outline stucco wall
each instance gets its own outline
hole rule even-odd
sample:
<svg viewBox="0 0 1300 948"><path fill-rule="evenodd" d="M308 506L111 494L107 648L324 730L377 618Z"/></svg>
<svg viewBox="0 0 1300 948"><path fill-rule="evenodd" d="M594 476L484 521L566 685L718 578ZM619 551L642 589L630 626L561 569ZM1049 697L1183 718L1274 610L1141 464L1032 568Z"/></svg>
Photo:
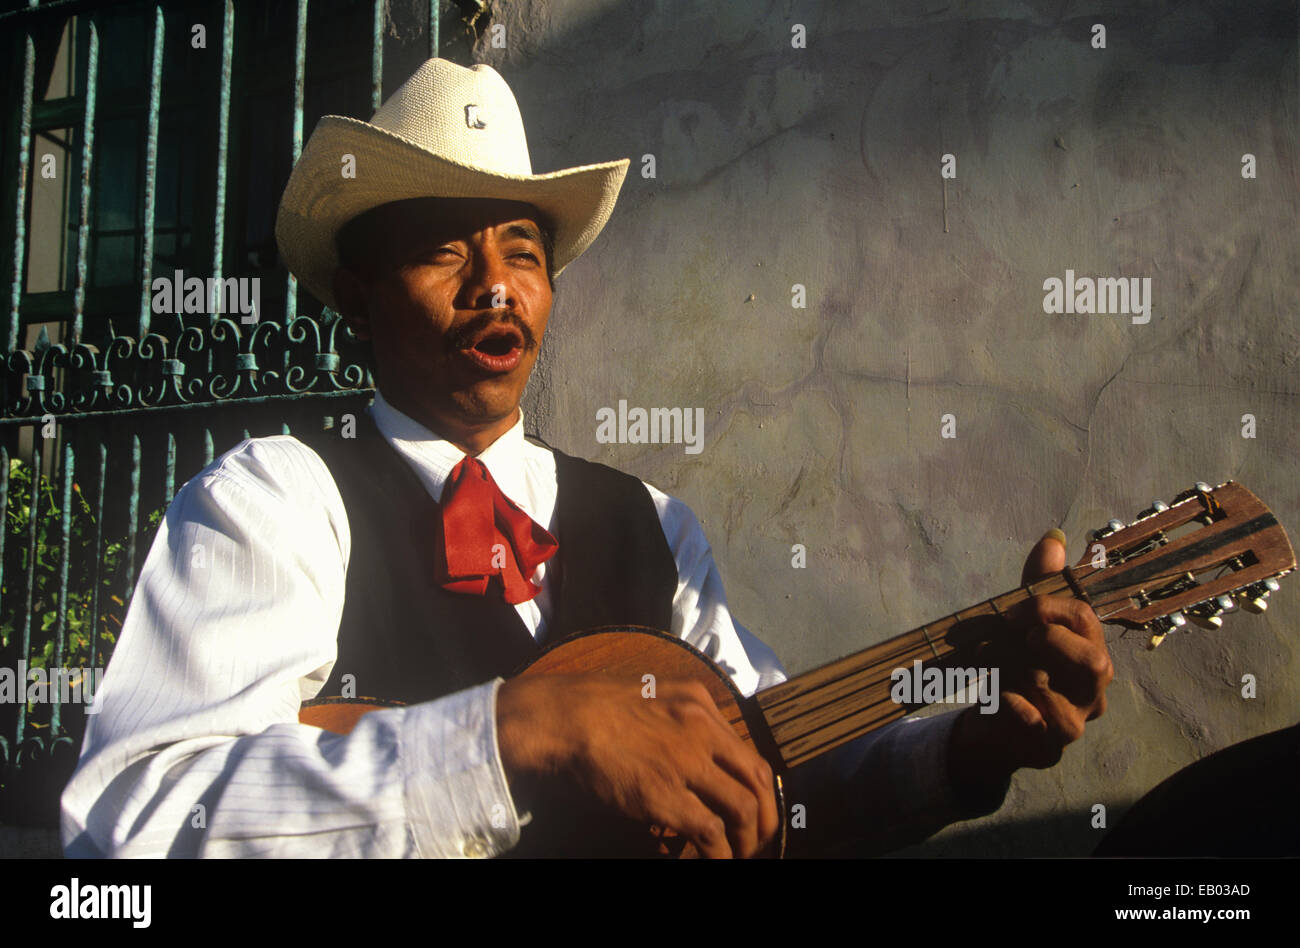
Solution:
<svg viewBox="0 0 1300 948"><path fill-rule="evenodd" d="M1241 480L1293 530L1300 529L1297 242L1296 11L1293 3L1142 5L1123 3L656 3L514 0L495 9L505 48L484 32L476 53L512 83L524 113L537 172L626 156L634 162L613 219L593 248L561 277L544 355L527 402L537 428L557 446L629 470L690 503L705 526L738 619L774 647L797 673L1015 586L1025 552L1052 525L1066 530L1072 562L1083 554L1085 532L1200 481ZM1087 855L1100 839L1089 808L1106 803L1109 823L1156 782L1209 752L1300 719L1298 583L1285 581L1266 616L1231 618L1220 632L1176 634L1151 653L1140 636L1107 630L1117 671L1108 711L1050 772L1022 772L998 815L949 829L915 854ZM1046 315L1043 281L1077 275L1151 278L1150 322L1119 315ZM630 406L704 408L705 447L598 443L596 412L626 399ZM956 179L940 178L942 154L956 156ZM807 545L807 568L791 568L793 544ZM791 307L794 283L806 286L807 308ZM1241 697L1244 674L1257 676L1257 697ZM791 48L795 23L806 26L807 48ZM1257 178L1242 178L1244 153L1255 155ZM1106 48L1091 45L1093 23L1106 26ZM943 414L954 415L956 438L940 437ZM1244 439L1242 415L1254 415L1257 436ZM655 178L640 175L645 154L655 156Z"/></svg>

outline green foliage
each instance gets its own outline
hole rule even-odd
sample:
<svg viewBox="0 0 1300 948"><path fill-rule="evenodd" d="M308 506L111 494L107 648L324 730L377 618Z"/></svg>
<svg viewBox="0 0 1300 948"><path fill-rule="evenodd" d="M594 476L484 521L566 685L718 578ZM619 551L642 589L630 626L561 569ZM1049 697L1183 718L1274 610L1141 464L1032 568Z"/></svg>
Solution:
<svg viewBox="0 0 1300 948"><path fill-rule="evenodd" d="M8 503L5 510L4 573L0 596L0 645L8 650L20 648L29 574L33 582L31 645L25 657L32 668L54 666L63 544L62 485L40 474L37 490L34 557L32 553L32 470L23 460L10 460ZM68 668L90 666L92 634L98 636L96 664L105 665L124 618L124 592L128 537L103 537L103 554L95 557L96 521L91 504L74 481L69 511L66 639L61 665ZM165 507L152 511L141 526L141 541L149 541L165 513ZM99 617L91 616L92 593L99 584ZM139 563L147 546L141 542Z"/></svg>

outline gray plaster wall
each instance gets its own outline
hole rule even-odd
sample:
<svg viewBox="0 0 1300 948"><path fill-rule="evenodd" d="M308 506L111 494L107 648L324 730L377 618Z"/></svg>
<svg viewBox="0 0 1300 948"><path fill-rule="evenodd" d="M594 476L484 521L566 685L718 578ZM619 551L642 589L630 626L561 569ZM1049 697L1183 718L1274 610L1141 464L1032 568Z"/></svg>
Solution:
<svg viewBox="0 0 1300 948"><path fill-rule="evenodd" d="M535 427L556 446L631 471L691 504L710 539L736 617L776 649L791 672L800 672L1016 586L1025 552L1051 526L1067 532L1072 562L1084 553L1086 531L1203 481L1241 480L1293 530L1300 529L1300 481L1297 477L1297 102L1296 9L1293 3L622 3L581 0L513 0L493 7L504 49L483 32L475 53L512 83L525 117L536 172L626 156L634 162L613 218L593 248L560 277L550 331L526 403ZM1152 653L1140 636L1107 629L1116 670L1108 711L1051 771L1022 771L997 815L955 826L907 854L1088 855L1104 834L1091 826L1093 804L1106 804L1108 825L1155 783L1209 752L1300 720L1300 584L1285 580L1267 615L1232 618L1220 632L1174 635ZM1045 315L1043 281L1075 273L1152 279L1150 323L1119 315ZM630 406L705 408L705 447L597 443L596 412L626 399ZM957 178L940 178L942 154L956 156ZM792 568L792 545L806 545L807 568ZM807 28L807 48L791 48L793 24ZM806 286L807 308L791 307L794 283ZM1255 155L1258 178L1242 178L1244 153ZM1106 26L1106 48L1091 46L1093 23ZM956 438L940 437L943 414L955 416ZM1257 697L1242 698L1244 674L1257 677ZM645 154L655 155L656 177L639 174ZM1243 438L1243 414L1255 416L1256 438Z"/></svg>

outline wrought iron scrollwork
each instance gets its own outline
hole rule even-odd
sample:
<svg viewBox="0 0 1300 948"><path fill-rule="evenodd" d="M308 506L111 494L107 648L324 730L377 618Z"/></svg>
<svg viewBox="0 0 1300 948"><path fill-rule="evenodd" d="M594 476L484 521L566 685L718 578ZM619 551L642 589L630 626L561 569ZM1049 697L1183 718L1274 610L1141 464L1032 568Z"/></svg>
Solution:
<svg viewBox="0 0 1300 948"><path fill-rule="evenodd" d="M321 317L300 316L285 324L264 320L251 327L224 316L205 326L187 325L179 314L158 314L147 334L138 339L116 333L110 320L103 339L54 345L43 327L31 350L17 350L6 356L3 416L9 418L192 404L247 398L290 397L373 388L373 377L366 360L366 349L337 314L327 309Z"/></svg>

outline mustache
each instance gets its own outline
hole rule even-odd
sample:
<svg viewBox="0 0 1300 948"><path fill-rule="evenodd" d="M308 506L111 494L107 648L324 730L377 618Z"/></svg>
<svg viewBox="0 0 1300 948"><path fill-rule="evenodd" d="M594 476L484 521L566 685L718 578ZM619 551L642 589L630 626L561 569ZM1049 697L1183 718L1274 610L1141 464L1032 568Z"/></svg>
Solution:
<svg viewBox="0 0 1300 948"><path fill-rule="evenodd" d="M525 352L537 348L537 343L534 333L525 321L511 308L481 313L450 331L447 337L447 344L450 350L468 349L472 347L479 334L490 327L499 324L507 324L517 329L522 336Z"/></svg>

